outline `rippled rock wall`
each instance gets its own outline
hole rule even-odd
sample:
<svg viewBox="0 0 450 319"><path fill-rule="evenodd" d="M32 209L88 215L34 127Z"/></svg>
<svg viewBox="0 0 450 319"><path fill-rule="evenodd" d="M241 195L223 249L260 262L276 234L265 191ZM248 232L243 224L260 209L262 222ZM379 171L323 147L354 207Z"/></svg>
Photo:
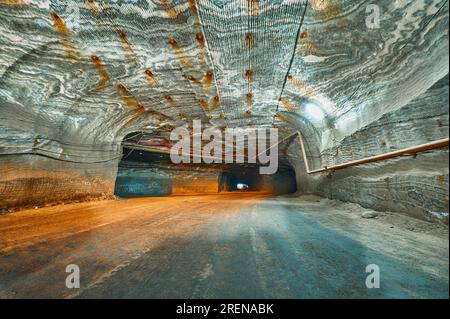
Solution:
<svg viewBox="0 0 450 319"><path fill-rule="evenodd" d="M81 140L80 136L70 134L62 135L60 139L46 137L42 134L33 133L33 131L54 130L54 128L39 125L40 121L24 123L23 127L25 130L30 123L35 128L27 131L6 126L13 116L4 118L5 108L0 105L0 116L2 120L0 124L0 212L21 208L103 198L113 197L117 168L121 155L120 142L116 145L110 142L96 143Z"/></svg>
<svg viewBox="0 0 450 319"><path fill-rule="evenodd" d="M64 162L35 155L22 155L20 156L9 156L5 158L0 158L0 213L24 207L43 206L51 204L62 204L74 201L91 200L101 198L111 198L113 194L117 167L117 162L109 165L101 164L81 164Z"/></svg>
<svg viewBox="0 0 450 319"><path fill-rule="evenodd" d="M353 167L326 174L307 175L298 144L292 144L289 151L290 157L296 169L299 187L302 192L319 194L330 198L358 203L365 207L381 210L398 211L429 220L441 220L448 223L449 201L449 155L448 148L435 150L417 154L417 156L407 156L375 163ZM380 119L348 136L338 143L320 152L317 148L309 147L308 156L315 169L338 164L418 145L448 137L449 127L448 107L449 87L449 79L447 75L424 94L399 110L386 114Z"/></svg>

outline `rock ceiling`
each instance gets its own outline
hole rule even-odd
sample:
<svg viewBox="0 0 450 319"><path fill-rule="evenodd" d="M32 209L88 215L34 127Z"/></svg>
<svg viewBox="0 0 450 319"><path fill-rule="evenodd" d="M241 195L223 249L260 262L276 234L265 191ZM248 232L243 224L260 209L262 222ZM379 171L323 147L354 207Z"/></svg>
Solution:
<svg viewBox="0 0 450 319"><path fill-rule="evenodd" d="M164 132L198 118L217 127L278 126L283 134L288 134L303 126L312 128L324 145L340 139L379 118L385 113L400 108L425 91L448 73L448 0L388 0L376 1L381 10L380 29L370 29L366 27L367 7L372 1L358 0L314 1L310 4L297 0L112 0L108 1L92 0L0 0L0 146L12 148L11 136L31 147L37 136L57 145L113 145L133 131ZM325 118L315 116L307 109L312 106L320 109Z"/></svg>

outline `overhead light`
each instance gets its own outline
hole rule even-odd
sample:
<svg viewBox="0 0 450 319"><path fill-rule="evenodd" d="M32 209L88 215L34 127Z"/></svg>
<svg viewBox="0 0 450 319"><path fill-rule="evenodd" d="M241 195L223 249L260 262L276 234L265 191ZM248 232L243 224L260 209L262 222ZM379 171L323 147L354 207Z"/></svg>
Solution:
<svg viewBox="0 0 450 319"><path fill-rule="evenodd" d="M318 106L312 103L307 103L304 108L307 115L311 118L317 121L321 121L325 118L325 114L321 107Z"/></svg>
<svg viewBox="0 0 450 319"><path fill-rule="evenodd" d="M248 189L248 185L243 183L238 183L237 185L237 189L239 190L243 190Z"/></svg>

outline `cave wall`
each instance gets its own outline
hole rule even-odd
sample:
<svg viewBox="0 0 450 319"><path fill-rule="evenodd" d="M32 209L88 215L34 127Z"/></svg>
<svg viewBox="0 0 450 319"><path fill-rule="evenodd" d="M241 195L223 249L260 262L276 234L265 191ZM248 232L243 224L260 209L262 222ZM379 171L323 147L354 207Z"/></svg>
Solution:
<svg viewBox="0 0 450 319"><path fill-rule="evenodd" d="M64 203L102 198L110 198L114 192L115 173L117 169L117 162L107 164L84 164L65 162L36 155L18 155L16 156L0 157L0 213L15 209Z"/></svg>
<svg viewBox="0 0 450 319"><path fill-rule="evenodd" d="M6 119L1 111L5 109L0 104L0 213L16 209L100 198L108 198L114 195L114 186L118 164L121 156L120 145L106 141L102 143L94 141L84 143L70 135L57 139L49 137L43 137L39 134L10 127L5 125ZM46 130L45 125L41 126L35 123L37 130ZM55 132L56 127L49 130Z"/></svg>
<svg viewBox="0 0 450 319"><path fill-rule="evenodd" d="M297 182L302 193L313 193L330 198L357 203L365 207L383 211L387 210L405 213L425 220L441 220L448 223L449 201L448 193L449 187L449 157L448 148L435 150L417 154L417 156L406 156L375 163L353 167L326 174L307 175L298 143L293 143L289 149L289 155L292 163L296 169ZM306 153L313 164L312 169L334 165L425 143L448 137L449 127L448 108L449 84L448 75L430 88L427 92L400 109L389 113L333 145L320 151L310 145Z"/></svg>

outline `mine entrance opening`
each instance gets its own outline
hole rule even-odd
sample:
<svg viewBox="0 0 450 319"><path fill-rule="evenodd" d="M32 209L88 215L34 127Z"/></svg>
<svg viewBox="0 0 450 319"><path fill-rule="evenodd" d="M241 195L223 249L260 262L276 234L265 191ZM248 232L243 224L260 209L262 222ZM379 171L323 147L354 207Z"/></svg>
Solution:
<svg viewBox="0 0 450 319"><path fill-rule="evenodd" d="M141 133L134 133L125 137L122 144L123 150L123 155L119 164L115 187L115 195L122 198L151 197L156 197L178 195L191 195L214 194L226 192L237 192L264 191L276 194L286 194L296 192L297 188L294 169L287 164L280 164L277 173L270 175L261 174L258 164L235 164L173 163L170 157L170 142L158 136Z"/></svg>
<svg viewBox="0 0 450 319"><path fill-rule="evenodd" d="M247 166L245 167L236 165L231 167L226 171L221 173L219 180L219 188L223 193L224 191L231 192L264 191L276 194L286 194L295 193L297 190L297 185L295 175L295 171L288 165L282 165L275 174L269 175L260 174L258 166Z"/></svg>
<svg viewBox="0 0 450 319"><path fill-rule="evenodd" d="M122 198L152 197L167 196L171 195L172 191L172 180L170 172L166 168L170 166L170 158L165 154L170 148L170 144L167 139L156 134L151 134L140 132L134 132L126 135L122 142L122 157L119 163L115 187L115 195Z"/></svg>

